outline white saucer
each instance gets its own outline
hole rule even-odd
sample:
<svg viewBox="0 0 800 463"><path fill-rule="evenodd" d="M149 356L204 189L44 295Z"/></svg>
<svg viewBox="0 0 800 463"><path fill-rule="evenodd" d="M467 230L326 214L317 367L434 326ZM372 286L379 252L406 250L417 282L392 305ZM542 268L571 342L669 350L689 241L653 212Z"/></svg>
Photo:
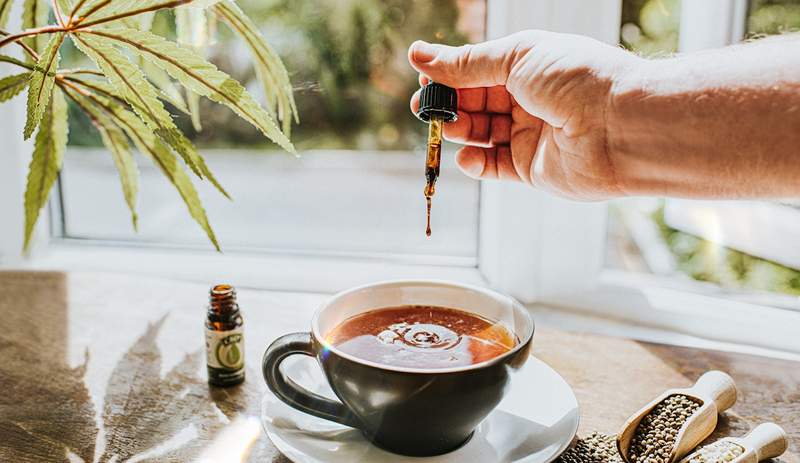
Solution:
<svg viewBox="0 0 800 463"><path fill-rule="evenodd" d="M276 447L294 463L410 462L423 463L488 462L507 463L546 463L555 459L569 444L577 432L579 417L578 403L572 389L560 375L542 361L532 357L512 379L511 389L499 406L479 426L469 442L457 450L444 455L425 458L406 457L388 452L371 445L358 430L305 414L286 405L269 392L265 394L262 404L262 424L267 434ZM311 358L296 356L284 362L283 369L291 378L311 390L335 399L318 364Z"/></svg>

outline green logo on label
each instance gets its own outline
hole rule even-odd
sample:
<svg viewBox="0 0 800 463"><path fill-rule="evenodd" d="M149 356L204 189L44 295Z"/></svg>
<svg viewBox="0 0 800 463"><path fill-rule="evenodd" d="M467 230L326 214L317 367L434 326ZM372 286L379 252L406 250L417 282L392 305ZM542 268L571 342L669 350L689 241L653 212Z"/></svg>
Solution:
<svg viewBox="0 0 800 463"><path fill-rule="evenodd" d="M242 368L244 360L240 344L242 340L242 334L232 334L222 339L217 346L216 351L216 357L219 364L224 367L233 370Z"/></svg>

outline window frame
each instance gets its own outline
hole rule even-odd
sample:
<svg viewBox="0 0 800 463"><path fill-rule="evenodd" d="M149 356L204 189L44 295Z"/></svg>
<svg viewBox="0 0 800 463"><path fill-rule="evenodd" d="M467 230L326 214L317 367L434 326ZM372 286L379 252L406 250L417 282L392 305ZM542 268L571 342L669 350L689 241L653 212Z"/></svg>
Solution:
<svg viewBox="0 0 800 463"><path fill-rule="evenodd" d="M389 264L365 260L288 256L257 256L236 253L226 254L169 249L58 242L40 232L35 255L21 263L15 258L21 246L21 232L12 231L24 218L20 203L24 190L24 170L30 150L21 144L12 146L12 168L0 171L0 211L12 226L0 228L0 265L23 265L34 268L127 272L208 282L227 279L246 287L311 292L331 292L366 281L394 278L427 278L457 280L475 284L488 284L531 305L534 310L552 307L563 313L593 316L647 328L661 329L716 340L800 354L800 312L701 294L681 288L669 288L657 277L604 268L608 209L606 203L575 203L517 184L482 181L480 195L478 264L475 268ZM585 34L612 44L618 43L622 0L487 0L487 34L489 39L530 28ZM703 2L683 2L682 18L702 13L695 8L717 8L706 26L681 28L681 43L726 45L743 35L747 0L714 0L712 7ZM0 113L0 132L4 139L17 141L24 105L18 97L14 114ZM726 43L712 42L727 35ZM47 230L47 219L38 228Z"/></svg>
<svg viewBox="0 0 800 463"><path fill-rule="evenodd" d="M795 304L786 304L786 298L776 296L779 307L751 302L749 297L744 298L734 292L716 288L712 290L698 281L686 286L669 278L604 268L596 275L594 288L541 298L538 303L558 307L564 311L616 320L648 328L667 330L675 333L730 343L742 344L794 354L800 353L800 315ZM703 2L682 2L679 50L685 52L724 46L738 42L744 38L748 7L748 0L710 0ZM770 295L764 294L762 300L769 301Z"/></svg>

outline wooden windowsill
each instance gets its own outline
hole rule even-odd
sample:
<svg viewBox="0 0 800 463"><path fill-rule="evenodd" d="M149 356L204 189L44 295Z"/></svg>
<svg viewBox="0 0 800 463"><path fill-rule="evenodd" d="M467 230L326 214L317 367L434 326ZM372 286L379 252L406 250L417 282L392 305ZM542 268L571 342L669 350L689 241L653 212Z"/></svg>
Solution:
<svg viewBox="0 0 800 463"><path fill-rule="evenodd" d="M202 327L209 285L115 274L77 273L0 272L0 314L6 327L0 335L5 361L0 363L0 378L11 383L4 398L17 415L10 420L0 415L0 460L19 461L32 451L43 458L63 459L65 446L85 461L93 461L95 448L104 448L108 456L116 452L122 461L156 448L181 461L190 460L231 419L240 414L258 416L265 387L258 371L260 356L268 343L283 333L307 330L311 314L327 296L322 294L288 293L240 289L240 303L245 315L248 378L243 386L222 392L205 386ZM629 414L667 388L687 386L706 370L719 369L730 373L736 381L740 394L738 403L722 417L715 436L740 435L763 421L777 421L790 435L790 450L780 460L792 463L800 462L800 416L797 412L797 392L800 388L800 362L714 350L671 346L586 333L571 333L545 324L536 329L533 354L550 365L568 380L579 400L582 414L580 436L595 430L613 434ZM286 462L265 436L261 435L249 461ZM23 422L38 422L35 434L18 425ZM104 433L97 430L97 422L104 422ZM183 432L190 421L194 433ZM104 439L104 446L96 446L96 439Z"/></svg>

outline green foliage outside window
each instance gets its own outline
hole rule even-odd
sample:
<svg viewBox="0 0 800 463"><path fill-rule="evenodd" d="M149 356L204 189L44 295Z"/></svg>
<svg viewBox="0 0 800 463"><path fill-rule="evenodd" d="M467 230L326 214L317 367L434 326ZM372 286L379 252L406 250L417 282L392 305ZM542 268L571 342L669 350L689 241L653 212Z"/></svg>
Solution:
<svg viewBox="0 0 800 463"><path fill-rule="evenodd" d="M417 76L406 60L407 47L415 40L421 39L459 45L482 37L482 30L463 32L458 25L465 8L483 10L484 0L440 0L433 2L426 0L238 0L240 4L278 54L289 70L298 109L304 122L293 129L292 139L298 149L410 150L419 145L424 134L408 107L408 98L418 87ZM199 147L246 148L275 148L247 124L229 112L216 110L211 102L200 101L203 117L202 130L195 130L188 116L179 114L176 123ZM225 27L217 27L216 41L208 48L208 59L260 96L258 77L250 65L245 45ZM175 23L172 12L164 11L156 17L153 30L166 37L175 36ZM98 146L100 141L88 131L78 129L90 124L75 118L72 133L89 134L89 137L71 138L71 144Z"/></svg>

